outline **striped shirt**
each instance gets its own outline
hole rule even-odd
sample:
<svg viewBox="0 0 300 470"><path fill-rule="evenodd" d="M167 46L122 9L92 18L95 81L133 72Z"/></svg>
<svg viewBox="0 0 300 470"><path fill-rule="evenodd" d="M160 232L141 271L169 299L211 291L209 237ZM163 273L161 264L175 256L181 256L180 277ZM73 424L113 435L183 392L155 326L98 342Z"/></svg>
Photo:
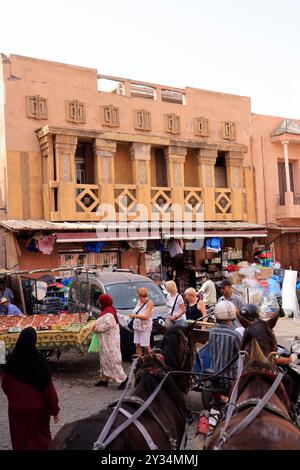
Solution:
<svg viewBox="0 0 300 470"><path fill-rule="evenodd" d="M217 326L210 330L209 337L209 342L211 361L211 369L217 372L224 368L240 350L241 346L241 335L233 328L235 327L225 324L218 324ZM222 377L235 378L237 371L237 364L236 362L222 373Z"/></svg>

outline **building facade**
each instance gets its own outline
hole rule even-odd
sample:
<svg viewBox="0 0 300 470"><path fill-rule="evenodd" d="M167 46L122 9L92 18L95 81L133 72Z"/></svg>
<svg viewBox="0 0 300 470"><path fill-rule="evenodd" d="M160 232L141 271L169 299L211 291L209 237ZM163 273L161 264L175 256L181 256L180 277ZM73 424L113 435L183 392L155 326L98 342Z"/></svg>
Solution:
<svg viewBox="0 0 300 470"><path fill-rule="evenodd" d="M257 201L257 222L265 225L268 229L268 242L273 250L275 259L279 261L284 269L300 270L300 240L299 235L300 223L300 121L277 117L257 115L252 114L252 137L253 163L255 174Z"/></svg>
<svg viewBox="0 0 300 470"><path fill-rule="evenodd" d="M99 75L97 70L13 55L8 57L2 54L0 72L0 149L1 169L0 182L1 222L5 241L2 265L10 269L14 267L21 269L56 267L69 262L77 264L82 256L82 243L102 241L105 248L98 254L90 252L88 263L102 259L103 265L115 265L146 272L145 255L137 244L129 251L124 248L123 242L129 239L125 221L155 221L155 231L146 230L131 241L148 240L149 247L164 238L165 222L171 227L166 238L183 238L176 235L176 224L191 221L192 232L201 212L204 222L204 236L243 237L249 239L265 235L263 226L269 222L260 199L260 180L256 199L254 183L254 167L260 175L261 150L255 136L264 122L262 117L251 115L251 98L191 88L180 89L122 78ZM55 234L53 250L46 255L28 250L28 240L38 233L40 238ZM285 207L290 211L290 194L286 191ZM204 256L200 249L195 258Z"/></svg>

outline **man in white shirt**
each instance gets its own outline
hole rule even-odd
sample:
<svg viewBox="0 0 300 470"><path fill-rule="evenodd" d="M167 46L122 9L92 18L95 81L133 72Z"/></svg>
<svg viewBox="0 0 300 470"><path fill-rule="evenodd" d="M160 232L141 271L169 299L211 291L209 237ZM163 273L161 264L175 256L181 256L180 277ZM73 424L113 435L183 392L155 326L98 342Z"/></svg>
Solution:
<svg viewBox="0 0 300 470"><path fill-rule="evenodd" d="M211 306L216 304L217 303L216 294L216 290L215 285L213 281L209 279L207 272L203 277L204 282L203 283L199 291L202 295L205 306Z"/></svg>

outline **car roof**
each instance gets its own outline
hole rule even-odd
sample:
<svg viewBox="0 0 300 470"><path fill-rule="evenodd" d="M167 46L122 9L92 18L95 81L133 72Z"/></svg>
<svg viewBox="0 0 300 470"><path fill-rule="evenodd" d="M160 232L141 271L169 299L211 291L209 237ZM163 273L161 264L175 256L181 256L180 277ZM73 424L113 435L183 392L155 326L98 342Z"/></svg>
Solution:
<svg viewBox="0 0 300 470"><path fill-rule="evenodd" d="M145 276L140 275L129 272L119 272L100 271L88 273L88 280L94 279L98 280L104 284L116 284L126 282L154 282ZM87 279L87 273L82 273L84 274L79 275L79 279L82 281Z"/></svg>

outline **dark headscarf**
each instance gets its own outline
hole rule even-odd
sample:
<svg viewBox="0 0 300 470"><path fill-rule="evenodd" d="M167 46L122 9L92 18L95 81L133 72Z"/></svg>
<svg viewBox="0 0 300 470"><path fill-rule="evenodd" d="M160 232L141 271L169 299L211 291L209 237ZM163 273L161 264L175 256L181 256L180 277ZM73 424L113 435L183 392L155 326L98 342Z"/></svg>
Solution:
<svg viewBox="0 0 300 470"><path fill-rule="evenodd" d="M98 302L102 310L100 314L99 313L99 318L105 315L105 314L110 313L114 316L116 323L119 323L116 310L113 306L113 301L112 297L106 294L101 294L98 299Z"/></svg>
<svg viewBox="0 0 300 470"><path fill-rule="evenodd" d="M51 374L49 366L45 358L36 350L37 334L35 329L31 327L26 327L20 334L13 350L4 369L8 373L21 382L31 385L39 390L43 390L51 380Z"/></svg>

